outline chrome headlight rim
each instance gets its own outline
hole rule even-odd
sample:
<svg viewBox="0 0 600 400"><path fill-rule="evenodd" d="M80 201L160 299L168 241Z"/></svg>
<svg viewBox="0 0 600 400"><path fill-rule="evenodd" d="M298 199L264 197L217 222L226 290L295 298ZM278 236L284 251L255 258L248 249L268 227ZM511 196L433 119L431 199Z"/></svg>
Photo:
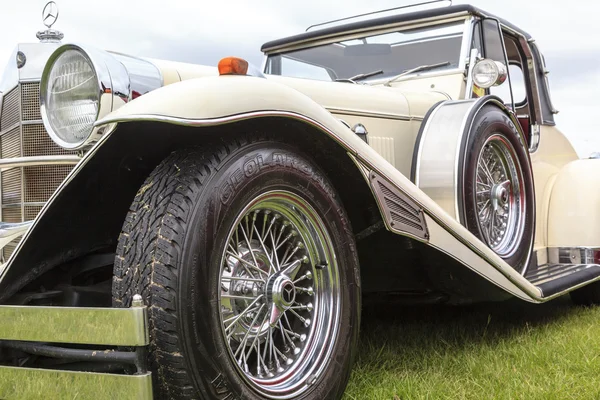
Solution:
<svg viewBox="0 0 600 400"><path fill-rule="evenodd" d="M50 138L61 147L68 150L78 150L88 148L100 139L101 134L93 123L86 138L77 142L70 142L63 139L53 128L48 115L47 99L49 78L53 68L61 55L70 50L74 50L84 57L93 71L96 81L98 93L98 108L95 121L99 120L121 105L131 100L130 82L128 73L125 67L107 52L90 47L76 44L65 44L54 51L47 62L43 72L40 84L40 107L42 120Z"/></svg>
<svg viewBox="0 0 600 400"><path fill-rule="evenodd" d="M482 89L488 89L494 86L498 86L504 83L508 76L508 72L506 67L503 63L487 58L478 61L475 65L472 72L473 79L474 85ZM490 79L485 83L478 79L477 78L478 74L480 74L479 69L484 67L488 67L494 79Z"/></svg>

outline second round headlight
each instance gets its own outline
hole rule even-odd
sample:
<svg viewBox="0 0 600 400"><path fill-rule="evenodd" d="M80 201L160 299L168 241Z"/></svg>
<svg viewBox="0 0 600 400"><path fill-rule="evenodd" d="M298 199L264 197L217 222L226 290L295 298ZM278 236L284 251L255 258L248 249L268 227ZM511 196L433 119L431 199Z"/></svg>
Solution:
<svg viewBox="0 0 600 400"><path fill-rule="evenodd" d="M473 83L480 88L485 89L502 84L507 79L507 72L506 67L502 63L489 59L484 59L476 63L473 69Z"/></svg>

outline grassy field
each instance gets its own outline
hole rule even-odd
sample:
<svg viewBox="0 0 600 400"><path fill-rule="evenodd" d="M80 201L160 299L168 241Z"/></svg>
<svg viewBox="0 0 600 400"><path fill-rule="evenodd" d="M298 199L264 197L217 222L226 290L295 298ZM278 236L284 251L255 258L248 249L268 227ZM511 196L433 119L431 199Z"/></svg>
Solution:
<svg viewBox="0 0 600 400"><path fill-rule="evenodd" d="M533 305L519 301L458 307L440 306L419 306L369 305L364 308L359 355L344 400L367 399L405 400L414 399L600 399L600 308L584 308L572 306L568 296L542 305Z"/></svg>

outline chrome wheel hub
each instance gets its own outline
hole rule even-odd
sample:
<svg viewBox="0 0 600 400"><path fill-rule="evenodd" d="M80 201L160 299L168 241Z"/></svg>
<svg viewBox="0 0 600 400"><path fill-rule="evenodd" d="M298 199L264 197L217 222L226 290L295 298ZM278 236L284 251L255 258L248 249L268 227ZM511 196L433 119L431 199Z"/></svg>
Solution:
<svg viewBox="0 0 600 400"><path fill-rule="evenodd" d="M515 252L523 234L525 217L525 202L522 171L512 144L502 135L496 134L488 138L478 156L476 176L476 192L475 196L479 226L485 240L490 248L502 257L509 257Z"/></svg>
<svg viewBox="0 0 600 400"><path fill-rule="evenodd" d="M304 392L324 370L335 341L340 309L339 277L330 239L319 216L303 199L293 193L277 191L264 194L252 201L238 216L230 232L221 263L219 304L223 336L227 344L230 356L242 376L265 398L288 398ZM316 265L328 265L326 269L317 269Z"/></svg>

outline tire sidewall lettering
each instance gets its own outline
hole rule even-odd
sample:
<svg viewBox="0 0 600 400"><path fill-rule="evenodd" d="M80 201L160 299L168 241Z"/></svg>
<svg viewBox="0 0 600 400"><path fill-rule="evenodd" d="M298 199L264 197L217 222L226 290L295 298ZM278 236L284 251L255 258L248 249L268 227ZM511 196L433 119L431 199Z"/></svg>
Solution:
<svg viewBox="0 0 600 400"><path fill-rule="evenodd" d="M229 205L234 197L234 195L241 186L255 176L274 168L284 168L298 172L307 177L318 187L329 196L335 198L335 192L332 187L328 184L321 173L317 171L308 163L294 154L281 151L273 151L269 154L259 153L252 154L239 161L236 166L232 171L228 173L218 191L219 200L222 205Z"/></svg>

